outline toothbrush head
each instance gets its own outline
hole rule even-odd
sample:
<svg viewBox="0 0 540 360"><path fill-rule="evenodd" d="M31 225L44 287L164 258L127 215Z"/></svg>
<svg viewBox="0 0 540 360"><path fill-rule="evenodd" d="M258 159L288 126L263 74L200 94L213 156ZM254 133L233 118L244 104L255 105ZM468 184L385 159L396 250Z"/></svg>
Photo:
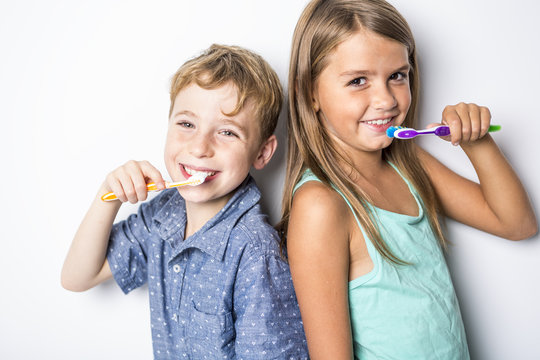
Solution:
<svg viewBox="0 0 540 360"><path fill-rule="evenodd" d="M205 180L208 175L209 174L203 173L197 173L189 178L188 181L187 185L194 186L200 185L200 184L204 183Z"/></svg>
<svg viewBox="0 0 540 360"><path fill-rule="evenodd" d="M401 129L405 128L401 126L390 126L386 131L386 133L389 138L393 138L396 131L400 129Z"/></svg>

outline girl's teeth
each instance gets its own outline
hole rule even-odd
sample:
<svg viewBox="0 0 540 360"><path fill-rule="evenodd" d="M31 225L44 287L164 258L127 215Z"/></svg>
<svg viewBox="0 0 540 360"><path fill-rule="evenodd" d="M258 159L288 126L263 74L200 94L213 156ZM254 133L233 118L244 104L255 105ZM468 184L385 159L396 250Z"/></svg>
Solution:
<svg viewBox="0 0 540 360"><path fill-rule="evenodd" d="M367 121L367 124L374 125L384 125L390 122L391 120L390 118L388 119L379 120Z"/></svg>

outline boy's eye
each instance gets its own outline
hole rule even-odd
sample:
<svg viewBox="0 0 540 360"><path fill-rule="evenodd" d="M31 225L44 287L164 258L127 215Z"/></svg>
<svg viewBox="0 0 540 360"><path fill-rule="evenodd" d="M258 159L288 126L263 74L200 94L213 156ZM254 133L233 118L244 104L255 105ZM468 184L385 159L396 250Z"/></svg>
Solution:
<svg viewBox="0 0 540 360"><path fill-rule="evenodd" d="M229 130L222 130L221 129L220 134L224 135L228 137L237 137L237 135L233 132Z"/></svg>
<svg viewBox="0 0 540 360"><path fill-rule="evenodd" d="M194 125L188 122L184 121L179 121L177 124L182 127L189 128L193 128L194 126Z"/></svg>
<svg viewBox="0 0 540 360"><path fill-rule="evenodd" d="M352 80L347 84L349 85L358 86L365 85L367 80L363 77L359 77Z"/></svg>

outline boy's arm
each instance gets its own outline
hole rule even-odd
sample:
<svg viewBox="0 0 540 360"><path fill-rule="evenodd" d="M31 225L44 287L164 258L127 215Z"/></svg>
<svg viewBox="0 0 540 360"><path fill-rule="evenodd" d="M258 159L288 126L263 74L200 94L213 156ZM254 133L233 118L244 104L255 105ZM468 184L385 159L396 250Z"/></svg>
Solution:
<svg viewBox="0 0 540 360"><path fill-rule="evenodd" d="M92 203L79 228L73 240L65 260L62 270L61 278L62 286L66 289L73 291L85 291L106 280L112 277L112 273L106 260L106 254L110 232L116 215L121 205L121 201L103 202L100 198L100 194L107 192L106 187L102 186L98 194Z"/></svg>
<svg viewBox="0 0 540 360"><path fill-rule="evenodd" d="M92 203L73 240L64 263L61 276L61 283L64 288L74 291L85 291L112 277L112 273L106 258L109 238L114 220L122 202L129 201L133 203L145 200L147 196L146 182L147 178L155 182L161 190L165 187L160 172L147 162L140 162L130 161L109 174ZM120 201L103 202L100 196L110 191L114 191Z"/></svg>
<svg viewBox="0 0 540 360"><path fill-rule="evenodd" d="M498 236L513 240L527 239L538 231L536 218L527 194L518 177L490 135L486 134L490 118L489 111L485 108L479 107L473 104L460 104L446 108L443 114L443 120L451 126L451 142L460 145L470 160L478 176L479 184L464 178L453 172L423 150L419 150L419 155L427 170L446 215L460 222Z"/></svg>

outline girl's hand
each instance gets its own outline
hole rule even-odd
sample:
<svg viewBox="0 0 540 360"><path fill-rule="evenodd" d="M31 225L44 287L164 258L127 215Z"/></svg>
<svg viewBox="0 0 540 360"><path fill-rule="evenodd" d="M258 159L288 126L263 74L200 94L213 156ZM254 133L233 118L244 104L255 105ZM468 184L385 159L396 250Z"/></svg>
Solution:
<svg viewBox="0 0 540 360"><path fill-rule="evenodd" d="M106 179L102 187L107 192L112 191L121 202L126 202L135 203L146 200L147 196L147 183L154 182L159 190L165 189L165 183L160 172L152 165L146 161L137 161L131 160L116 169L107 175Z"/></svg>
<svg viewBox="0 0 540 360"><path fill-rule="evenodd" d="M480 106L472 103L468 104L463 102L458 104L446 106L442 115L442 124L448 125L450 128L450 135L442 139L444 139L451 142L454 146L470 143L478 140L485 136L488 131L490 125L491 117L490 110L486 107Z"/></svg>

